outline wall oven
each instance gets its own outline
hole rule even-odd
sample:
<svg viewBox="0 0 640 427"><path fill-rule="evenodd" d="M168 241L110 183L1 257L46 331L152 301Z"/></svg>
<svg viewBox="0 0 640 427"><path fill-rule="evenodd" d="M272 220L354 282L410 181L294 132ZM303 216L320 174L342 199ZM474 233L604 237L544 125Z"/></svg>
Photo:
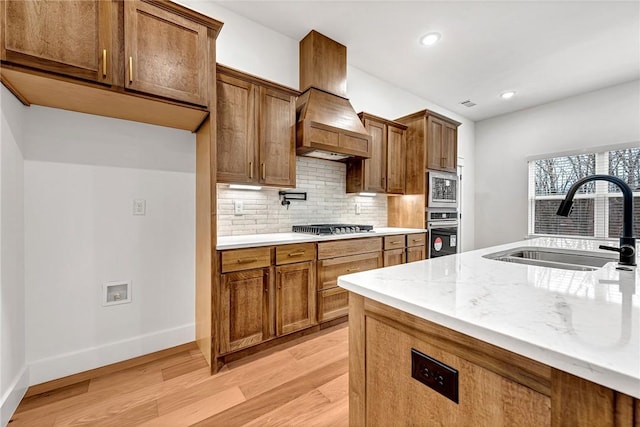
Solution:
<svg viewBox="0 0 640 427"><path fill-rule="evenodd" d="M426 193L427 191L426 204L426 208L446 208L457 209L458 203L458 178L456 174L430 170L426 172Z"/></svg>
<svg viewBox="0 0 640 427"><path fill-rule="evenodd" d="M458 253L458 227L459 223L457 211L443 210L426 210L427 215L426 226L429 232L429 239L428 258L433 258Z"/></svg>

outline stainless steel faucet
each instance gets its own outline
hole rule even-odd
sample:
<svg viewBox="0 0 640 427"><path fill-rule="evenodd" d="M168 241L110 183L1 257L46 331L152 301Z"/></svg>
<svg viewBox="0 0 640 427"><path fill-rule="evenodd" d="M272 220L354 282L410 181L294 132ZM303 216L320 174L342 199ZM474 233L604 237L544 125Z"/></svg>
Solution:
<svg viewBox="0 0 640 427"><path fill-rule="evenodd" d="M636 244L633 235L633 196L632 191L628 184L619 178L608 175L592 175L580 179L572 185L557 211L557 215L566 217L570 214L573 203L574 196L579 187L588 182L598 180L606 181L615 184L621 189L623 197L623 228L619 248L610 246L600 245L598 248L619 252L619 265L636 266Z"/></svg>

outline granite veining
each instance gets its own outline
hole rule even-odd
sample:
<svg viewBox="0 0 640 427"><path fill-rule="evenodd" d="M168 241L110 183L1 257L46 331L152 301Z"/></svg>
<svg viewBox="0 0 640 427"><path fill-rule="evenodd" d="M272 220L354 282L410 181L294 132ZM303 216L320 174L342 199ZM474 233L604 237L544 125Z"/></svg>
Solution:
<svg viewBox="0 0 640 427"><path fill-rule="evenodd" d="M626 271L616 270L615 254L596 249L599 244L612 243L581 239L540 238L433 259L342 276L338 280L338 285L348 290L465 334L640 399L640 269L636 267ZM482 257L487 254L523 246L550 247L607 253L614 258L603 267L593 271L578 271L503 262Z"/></svg>

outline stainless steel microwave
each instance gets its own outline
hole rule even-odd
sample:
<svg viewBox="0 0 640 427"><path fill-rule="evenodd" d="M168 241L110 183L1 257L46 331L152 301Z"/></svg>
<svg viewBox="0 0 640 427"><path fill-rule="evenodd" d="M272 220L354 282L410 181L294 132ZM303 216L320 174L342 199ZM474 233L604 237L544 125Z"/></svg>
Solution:
<svg viewBox="0 0 640 427"><path fill-rule="evenodd" d="M426 185L427 193L426 208L457 208L458 204L458 178L456 174L437 171L427 171Z"/></svg>

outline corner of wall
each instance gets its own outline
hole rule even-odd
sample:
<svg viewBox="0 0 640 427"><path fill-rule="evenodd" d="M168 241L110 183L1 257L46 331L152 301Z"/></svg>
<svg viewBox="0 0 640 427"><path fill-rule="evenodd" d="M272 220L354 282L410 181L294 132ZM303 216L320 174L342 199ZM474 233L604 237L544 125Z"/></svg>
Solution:
<svg viewBox="0 0 640 427"><path fill-rule="evenodd" d="M27 367L25 364L0 399L0 426L6 426L10 420L27 390L29 382L29 372Z"/></svg>

